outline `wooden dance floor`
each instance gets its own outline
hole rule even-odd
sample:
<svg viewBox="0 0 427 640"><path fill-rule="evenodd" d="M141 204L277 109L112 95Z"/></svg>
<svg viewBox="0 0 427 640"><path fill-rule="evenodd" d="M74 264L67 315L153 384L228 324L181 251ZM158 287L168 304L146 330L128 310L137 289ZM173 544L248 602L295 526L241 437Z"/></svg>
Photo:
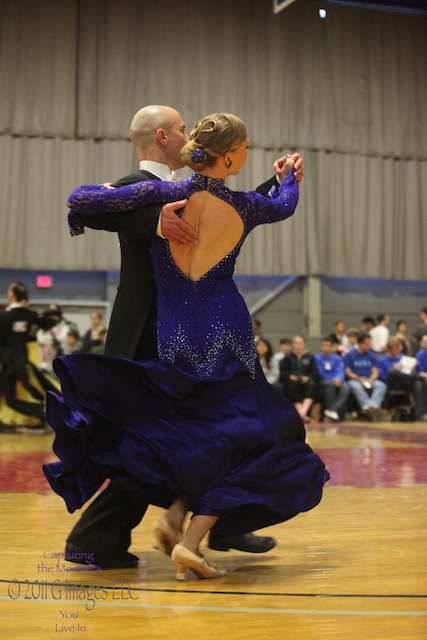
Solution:
<svg viewBox="0 0 427 640"><path fill-rule="evenodd" d="M427 423L353 423L334 425L311 424L308 428L308 442L321 456L332 474L319 507L290 521L262 531L277 538L278 546L267 554L252 555L234 551L223 553L206 550L209 560L228 569L228 574L219 580L196 580L191 573L185 583L175 582L173 568L169 559L153 548L152 524L160 510L151 507L142 523L134 532L131 551L140 557L139 568L131 570L90 571L87 567L68 563L57 557L64 551L64 540L80 514L69 515L62 500L50 491L40 469L43 462L56 460L51 451L53 435L0 434L0 534L1 554L0 577L0 639L5 640L47 640L65 638L148 640L167 639L286 640L328 639L351 640L427 640Z"/></svg>

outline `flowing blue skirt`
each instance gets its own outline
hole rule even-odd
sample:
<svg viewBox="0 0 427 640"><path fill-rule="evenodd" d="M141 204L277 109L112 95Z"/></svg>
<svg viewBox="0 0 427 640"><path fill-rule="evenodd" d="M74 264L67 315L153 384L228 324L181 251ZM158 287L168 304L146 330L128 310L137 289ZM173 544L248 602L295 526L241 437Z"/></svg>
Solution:
<svg viewBox="0 0 427 640"><path fill-rule="evenodd" d="M118 478L131 494L139 500L167 508L177 495L186 495L193 513L221 516L214 528L217 533L230 534L245 533L286 520L317 505L321 499L323 485L330 478L322 461L305 442L305 429L292 404L267 382L260 369L253 379L246 369L228 354L224 352L221 377L199 378L171 363L153 361L135 362L124 359L88 354L77 354L58 358L53 365L61 383L63 393L48 393L47 418L55 432L54 451L60 461L44 465L44 472L54 491L63 497L70 512L81 507L101 486L107 478Z"/></svg>

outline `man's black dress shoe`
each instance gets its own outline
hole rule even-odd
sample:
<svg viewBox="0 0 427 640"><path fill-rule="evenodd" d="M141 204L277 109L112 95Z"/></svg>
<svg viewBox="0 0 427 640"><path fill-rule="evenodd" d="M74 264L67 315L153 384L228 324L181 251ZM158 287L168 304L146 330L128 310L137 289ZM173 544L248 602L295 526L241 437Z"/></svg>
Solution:
<svg viewBox="0 0 427 640"><path fill-rule="evenodd" d="M119 555L96 553L98 552L84 552L80 547L67 541L65 551L65 556L64 560L75 563L80 564L95 565L103 569L120 569L133 568L137 567L139 559L138 557L128 552L123 553Z"/></svg>
<svg viewBox="0 0 427 640"><path fill-rule="evenodd" d="M234 549L249 553L264 553L272 549L276 546L276 541L274 538L267 536L259 536L252 533L230 536L219 535L211 532L208 539L208 548L219 551L229 551L230 549Z"/></svg>

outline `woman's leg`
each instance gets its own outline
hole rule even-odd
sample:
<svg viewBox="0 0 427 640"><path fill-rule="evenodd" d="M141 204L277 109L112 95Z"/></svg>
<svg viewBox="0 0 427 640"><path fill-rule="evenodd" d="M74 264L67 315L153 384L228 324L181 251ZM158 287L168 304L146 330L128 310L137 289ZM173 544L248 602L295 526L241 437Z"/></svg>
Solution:
<svg viewBox="0 0 427 640"><path fill-rule="evenodd" d="M201 554L199 547L202 540L218 519L218 516L208 515L194 515L181 543L176 545L172 552L172 558L177 572L176 579L181 581L186 579L186 572L188 568L199 578L210 579L223 577L226 573L225 570L210 565L206 558Z"/></svg>
<svg viewBox="0 0 427 640"><path fill-rule="evenodd" d="M178 496L175 500L170 506L165 515L165 517L170 526L177 532L182 532L184 519L188 511L189 505L187 498L184 496Z"/></svg>
<svg viewBox="0 0 427 640"><path fill-rule="evenodd" d="M210 530L218 519L218 516L204 515L195 515L191 520L190 524L181 542L182 545L197 555L202 557L199 547L201 542L205 536Z"/></svg>
<svg viewBox="0 0 427 640"><path fill-rule="evenodd" d="M177 497L166 512L159 517L155 523L154 528L154 532L158 542L160 550L167 555L170 556L175 545L181 541L182 537L182 532L184 520L188 510L189 504L186 496L177 496Z"/></svg>

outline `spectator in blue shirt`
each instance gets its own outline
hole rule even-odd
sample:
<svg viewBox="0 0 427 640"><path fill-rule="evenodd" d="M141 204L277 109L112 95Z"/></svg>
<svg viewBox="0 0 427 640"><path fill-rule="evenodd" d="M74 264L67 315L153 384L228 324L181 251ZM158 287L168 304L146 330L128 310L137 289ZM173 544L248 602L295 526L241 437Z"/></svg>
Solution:
<svg viewBox="0 0 427 640"><path fill-rule="evenodd" d="M418 363L417 368L417 373L427 373L427 334L422 337L420 344L420 349L416 353L415 357Z"/></svg>
<svg viewBox="0 0 427 640"><path fill-rule="evenodd" d="M376 355L371 350L371 339L368 333L360 333L357 339L357 347L347 353L344 359L345 372L348 379L348 383L357 402L363 411L368 411L374 419L378 417L378 412L384 399L387 389L386 383L378 379L379 372Z"/></svg>
<svg viewBox="0 0 427 640"><path fill-rule="evenodd" d="M416 354L417 365L416 372L417 377L415 382L414 391L414 398L415 404L414 408L415 418L417 420L427 421L427 334L422 337L420 344L421 348Z"/></svg>
<svg viewBox="0 0 427 640"><path fill-rule="evenodd" d="M321 351L315 357L320 380L319 385L323 392L323 410L324 416L335 421L342 421L345 416L346 402L351 389L345 379L344 364L343 357L334 352L334 343L332 337L324 337L321 342Z"/></svg>
<svg viewBox="0 0 427 640"><path fill-rule="evenodd" d="M395 391L404 392L409 401L405 402L402 398L398 399L398 404L407 404L409 409L412 405L412 398L415 398L415 387L417 380L415 373L416 363L416 359L402 355L403 345L401 339L397 337L390 337L387 343L387 352L378 359L379 379L386 383L388 391ZM388 408L392 408L392 400L391 397Z"/></svg>
<svg viewBox="0 0 427 640"><path fill-rule="evenodd" d="M387 343L387 352L378 358L379 379L386 383L388 389L397 390L412 390L415 377L415 369L416 363L415 360L410 370L406 370L402 362L403 355L402 352L403 348L401 340L395 337L391 337Z"/></svg>

